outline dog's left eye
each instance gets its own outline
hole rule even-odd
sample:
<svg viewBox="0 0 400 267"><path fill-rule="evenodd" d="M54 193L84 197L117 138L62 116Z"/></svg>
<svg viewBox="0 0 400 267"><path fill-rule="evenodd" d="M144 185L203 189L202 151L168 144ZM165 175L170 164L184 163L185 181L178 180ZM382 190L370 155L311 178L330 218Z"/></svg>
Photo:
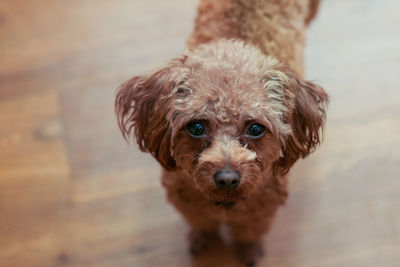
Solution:
<svg viewBox="0 0 400 267"><path fill-rule="evenodd" d="M247 131L246 135L249 137L254 139L263 136L263 135L265 131L265 127L263 125L256 123L255 123L251 125L250 126Z"/></svg>
<svg viewBox="0 0 400 267"><path fill-rule="evenodd" d="M204 137L206 134L206 129L203 123L198 121L192 121L194 122L189 122L186 127L187 132L193 137L198 138Z"/></svg>

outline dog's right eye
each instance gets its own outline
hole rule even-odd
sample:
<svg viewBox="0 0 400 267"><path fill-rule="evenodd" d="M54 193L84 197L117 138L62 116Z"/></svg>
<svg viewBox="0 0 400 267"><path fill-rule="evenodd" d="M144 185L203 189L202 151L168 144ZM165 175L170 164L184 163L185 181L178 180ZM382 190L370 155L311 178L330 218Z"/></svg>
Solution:
<svg viewBox="0 0 400 267"><path fill-rule="evenodd" d="M193 136L191 137L199 138L204 137L206 134L206 129L203 123L198 121L192 121L187 124L186 129L189 135Z"/></svg>
<svg viewBox="0 0 400 267"><path fill-rule="evenodd" d="M247 131L246 135L251 138L254 139L260 138L260 137L264 135L265 129L266 128L262 125L257 123L251 124Z"/></svg>

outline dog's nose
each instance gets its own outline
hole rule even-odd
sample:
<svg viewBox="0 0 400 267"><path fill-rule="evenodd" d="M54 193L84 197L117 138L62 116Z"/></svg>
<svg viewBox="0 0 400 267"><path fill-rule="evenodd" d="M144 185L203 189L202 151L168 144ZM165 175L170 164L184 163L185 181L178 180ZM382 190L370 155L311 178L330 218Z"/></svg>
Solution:
<svg viewBox="0 0 400 267"><path fill-rule="evenodd" d="M224 170L216 172L214 175L214 180L216 185L221 189L233 189L237 187L239 185L241 176L239 172L235 170L228 169L224 169Z"/></svg>

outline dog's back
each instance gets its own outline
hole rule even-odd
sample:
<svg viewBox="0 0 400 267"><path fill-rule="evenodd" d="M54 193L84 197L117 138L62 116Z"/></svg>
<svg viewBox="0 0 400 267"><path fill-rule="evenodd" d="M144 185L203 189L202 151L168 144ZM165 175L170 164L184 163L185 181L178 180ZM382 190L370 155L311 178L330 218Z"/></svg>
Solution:
<svg viewBox="0 0 400 267"><path fill-rule="evenodd" d="M301 75L303 74L303 66L304 30L317 14L320 0L207 0L201 0L198 10L198 15L196 19L194 31L188 41L188 47L193 48L200 44L221 39L240 39L255 45L263 52L267 55L273 56L284 62L290 67L295 70Z"/></svg>

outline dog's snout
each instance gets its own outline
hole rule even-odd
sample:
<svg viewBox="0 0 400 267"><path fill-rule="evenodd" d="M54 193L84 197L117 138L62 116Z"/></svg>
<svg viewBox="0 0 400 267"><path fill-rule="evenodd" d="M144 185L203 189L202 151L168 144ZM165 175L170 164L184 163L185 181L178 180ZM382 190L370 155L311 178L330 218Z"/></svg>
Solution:
<svg viewBox="0 0 400 267"><path fill-rule="evenodd" d="M241 176L239 172L235 170L228 169L224 169L224 170L219 171L214 174L214 180L216 185L221 189L233 189L237 187L239 185Z"/></svg>

